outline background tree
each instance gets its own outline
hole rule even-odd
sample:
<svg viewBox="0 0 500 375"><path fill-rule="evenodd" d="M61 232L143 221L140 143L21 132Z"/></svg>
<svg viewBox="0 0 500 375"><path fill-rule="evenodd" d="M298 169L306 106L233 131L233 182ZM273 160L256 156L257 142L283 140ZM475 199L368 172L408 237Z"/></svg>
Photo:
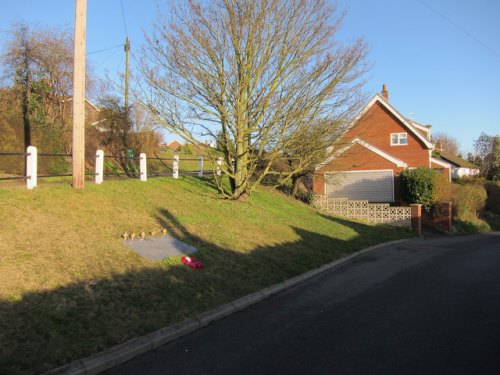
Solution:
<svg viewBox="0 0 500 375"><path fill-rule="evenodd" d="M309 130L317 124L334 126L345 121L359 102L367 50L364 42L359 40L350 45L344 45L333 38L340 27L342 16L324 0L216 0L209 3L199 0L189 0L172 9L170 22L161 16L142 51L141 70L144 78L142 100L159 123L188 142L195 143L199 137L208 136L217 140L224 155L223 170L230 178L232 198L245 198L270 170L274 161L297 147L300 137L314 132ZM295 173L307 166L303 161L292 168ZM318 149L324 149L322 144L317 144Z"/></svg>
<svg viewBox="0 0 500 375"><path fill-rule="evenodd" d="M100 105L101 109L100 114L99 128L101 129L101 140L102 144L106 149L107 153L115 156L117 161L126 174L133 175L136 171L133 161L127 158L129 149L131 149L131 136L133 125L130 111L130 107L126 107L120 103L120 99L116 97L107 97L100 100Z"/></svg>
<svg viewBox="0 0 500 375"><path fill-rule="evenodd" d="M496 181L500 180L500 136L496 136L495 138L493 152L493 163L492 174L491 179Z"/></svg>
<svg viewBox="0 0 500 375"><path fill-rule="evenodd" d="M50 151L69 151L71 144L71 118L70 113L72 93L73 67L73 41L71 33L67 30L47 28L31 28L25 24L17 24L9 32L9 36L2 48L1 58L2 66L2 84L4 88L11 91L15 97L20 98L21 109L23 120L25 146L36 143L38 147ZM96 80L89 69L88 90L90 94Z"/></svg>
<svg viewBox="0 0 500 375"><path fill-rule="evenodd" d="M9 77L13 86L17 88L21 98L21 106L23 122L23 127L24 149L31 145L31 128L29 112L30 107L31 87L32 71L34 62L31 39L27 25L22 24L15 27L12 31L8 41L2 52L1 59L4 66L4 74L1 80L5 80Z"/></svg>
<svg viewBox="0 0 500 375"><path fill-rule="evenodd" d="M436 132L432 137L432 142L437 146L435 147L439 147L443 150L446 151L455 155L458 155L459 151L459 143L457 139L443 132Z"/></svg>
<svg viewBox="0 0 500 375"><path fill-rule="evenodd" d="M125 107L117 96L109 96L99 100L100 110L100 119L98 123L99 135L99 143L105 149L106 153L116 156L116 160L125 173L132 175L137 173L136 162L128 157L130 149L135 157L143 152L150 156L154 155L159 147L161 140L160 134L156 131L149 115L140 104L135 104L131 106Z"/></svg>
<svg viewBox="0 0 500 375"><path fill-rule="evenodd" d="M481 176L482 176L488 179L492 179L498 176L500 168L500 156L498 155L500 152L500 137L487 135L486 133L482 132L478 139L474 141L475 154L480 158L481 162Z"/></svg>
<svg viewBox="0 0 500 375"><path fill-rule="evenodd" d="M283 161L281 168L270 168L269 175L277 174L279 178L277 179L276 184L285 185L289 182L291 183L290 190L290 195L297 195L301 181L307 188L314 172L314 167L326 159L328 155L328 149L335 141L343 130L346 123L338 121L337 123L328 121L327 123L319 122L303 129L302 134L296 134L290 141L286 140L288 145L284 151L282 157L278 159Z"/></svg>

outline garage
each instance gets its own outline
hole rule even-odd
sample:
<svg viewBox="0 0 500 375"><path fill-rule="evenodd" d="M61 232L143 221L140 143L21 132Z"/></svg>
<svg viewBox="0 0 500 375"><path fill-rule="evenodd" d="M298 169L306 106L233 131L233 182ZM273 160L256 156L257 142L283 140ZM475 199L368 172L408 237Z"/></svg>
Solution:
<svg viewBox="0 0 500 375"><path fill-rule="evenodd" d="M367 200L371 202L394 202L394 183L392 170L373 170L371 171L359 171L329 172L325 173L325 194L331 197L341 197L353 200Z"/></svg>

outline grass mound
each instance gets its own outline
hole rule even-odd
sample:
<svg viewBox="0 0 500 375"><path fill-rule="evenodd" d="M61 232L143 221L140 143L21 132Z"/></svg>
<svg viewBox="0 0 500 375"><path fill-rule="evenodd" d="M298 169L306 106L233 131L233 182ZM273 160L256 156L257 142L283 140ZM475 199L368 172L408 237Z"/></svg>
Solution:
<svg viewBox="0 0 500 375"><path fill-rule="evenodd" d="M265 189L255 192L247 202L235 202L221 199L207 181L194 178L157 178L146 183L135 180L106 181L101 187L88 183L84 191L74 191L68 185L48 184L31 191L21 188L0 189L0 368L2 373L38 373L67 363L167 325L177 322L246 294L296 275L372 244L410 236L410 232L390 227L363 224L323 215L307 206ZM145 260L126 248L119 237L121 233L158 232L165 227L169 233L199 249L195 256L203 261L204 269L195 272L175 260L154 262Z"/></svg>

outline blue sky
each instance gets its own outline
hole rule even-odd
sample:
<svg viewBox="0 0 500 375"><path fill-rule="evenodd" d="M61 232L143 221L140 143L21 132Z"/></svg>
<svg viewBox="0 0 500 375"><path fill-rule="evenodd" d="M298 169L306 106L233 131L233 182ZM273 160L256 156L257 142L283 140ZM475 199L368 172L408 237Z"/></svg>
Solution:
<svg viewBox="0 0 500 375"><path fill-rule="evenodd" d="M500 1L492 0L381 0L377 1L357 0L339 0L339 8L349 10L338 38L345 42L362 36L370 46L369 60L373 66L367 77L366 91L370 96L380 91L383 83L387 83L391 103L404 115L424 124L431 124L434 131L445 132L457 138L463 152L472 151L474 141L483 131L491 135L500 134L500 121L496 111L500 106ZM10 25L20 22L42 26L73 28L75 2L70 0L2 0L2 11L0 15L0 44L2 44ZM126 35L122 14L120 0L87 0L87 52L93 52L123 44ZM126 28L132 44L132 52L137 51L143 40L143 31L150 31L158 7L165 9L165 0L123 0ZM112 76L124 68L124 54L122 46L89 55L88 59L97 74L104 75L106 71Z"/></svg>

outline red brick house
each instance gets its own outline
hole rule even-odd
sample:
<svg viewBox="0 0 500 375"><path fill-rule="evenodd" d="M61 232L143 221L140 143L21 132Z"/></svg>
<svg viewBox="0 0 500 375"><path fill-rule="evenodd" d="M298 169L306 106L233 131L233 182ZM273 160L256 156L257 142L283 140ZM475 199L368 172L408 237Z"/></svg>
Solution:
<svg viewBox="0 0 500 375"><path fill-rule="evenodd" d="M332 146L330 156L322 163L316 166L313 183L313 190L316 194L360 200L366 200L374 202L393 202L398 200L398 176L405 168L426 167L434 168L444 173L450 179L450 164L442 160L432 157L434 146L430 140L430 126L424 126L406 118L397 111L390 103L388 99L389 95L385 84L381 94L376 94L353 121L334 146Z"/></svg>
<svg viewBox="0 0 500 375"><path fill-rule="evenodd" d="M166 147L170 149L170 150L177 151L183 146L179 141L175 140L174 140L167 144L166 143Z"/></svg>

